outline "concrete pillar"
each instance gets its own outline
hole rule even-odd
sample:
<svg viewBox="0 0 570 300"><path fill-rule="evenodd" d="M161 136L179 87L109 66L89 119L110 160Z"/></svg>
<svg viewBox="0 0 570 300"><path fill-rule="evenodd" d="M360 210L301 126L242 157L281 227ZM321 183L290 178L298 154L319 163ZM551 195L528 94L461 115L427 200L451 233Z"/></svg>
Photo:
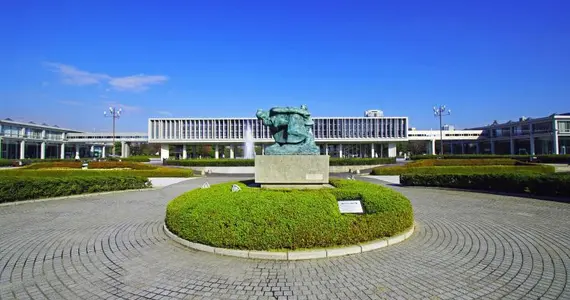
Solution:
<svg viewBox="0 0 570 300"><path fill-rule="evenodd" d="M465 143L462 142L461 144L461 148L462 154L465 154Z"/></svg>
<svg viewBox="0 0 570 300"><path fill-rule="evenodd" d="M435 155L436 153L436 141L437 140L433 139L431 141L431 153L429 154Z"/></svg>
<svg viewBox="0 0 570 300"><path fill-rule="evenodd" d="M42 142L41 144L40 153L40 159L45 159L46 146L46 142Z"/></svg>
<svg viewBox="0 0 570 300"><path fill-rule="evenodd" d="M491 150L491 154L495 154L495 141L490 141Z"/></svg>
<svg viewBox="0 0 570 300"><path fill-rule="evenodd" d="M95 151L95 145L91 145L90 150L91 155L93 158Z"/></svg>
<svg viewBox="0 0 570 300"><path fill-rule="evenodd" d="M476 154L480 154L480 144L478 141L476 144L475 142L476 150Z"/></svg>
<svg viewBox="0 0 570 300"><path fill-rule="evenodd" d="M373 159L375 156L375 144L373 143L370 145L371 149L370 154Z"/></svg>
<svg viewBox="0 0 570 300"><path fill-rule="evenodd" d="M343 148L342 144L339 144L339 157L342 158L343 156Z"/></svg>
<svg viewBox="0 0 570 300"><path fill-rule="evenodd" d="M215 159L219 159L219 147L216 143L215 148Z"/></svg>
<svg viewBox="0 0 570 300"><path fill-rule="evenodd" d="M124 149L123 153L122 151L122 156L126 158L130 156L130 144L127 142L125 142Z"/></svg>
<svg viewBox="0 0 570 300"><path fill-rule="evenodd" d="M125 157L126 150L125 152L126 145L126 142L122 141L124 142L121 142L121 157Z"/></svg>
<svg viewBox="0 0 570 300"><path fill-rule="evenodd" d="M77 144L75 144L75 159L80 159L79 150L79 145Z"/></svg>
<svg viewBox="0 0 570 300"><path fill-rule="evenodd" d="M102 152L101 157L104 158L106 157L106 146L105 143L102 147Z"/></svg>
<svg viewBox="0 0 570 300"><path fill-rule="evenodd" d="M395 157L397 156L397 152L396 145L395 143L392 143L388 144L388 157Z"/></svg>
<svg viewBox="0 0 570 300"><path fill-rule="evenodd" d="M230 145L229 149L230 151L230 158L233 159L235 158L234 149L235 146L234 145Z"/></svg>
<svg viewBox="0 0 570 300"><path fill-rule="evenodd" d="M329 155L329 153L328 144L324 144L325 150L325 155Z"/></svg>
<svg viewBox="0 0 570 300"><path fill-rule="evenodd" d="M559 145L558 128L558 124L556 121L556 119L554 119L553 122L553 154L559 155Z"/></svg>
<svg viewBox="0 0 570 300"><path fill-rule="evenodd" d="M188 145L184 144L182 146L182 159L186 159L188 158L187 151L187 146Z"/></svg>
<svg viewBox="0 0 570 300"><path fill-rule="evenodd" d="M169 159L169 144L161 144L161 159Z"/></svg>
<svg viewBox="0 0 570 300"><path fill-rule="evenodd" d="M535 155L535 144L534 135L533 131L534 131L532 122L530 125L529 123L529 135L530 151L530 155Z"/></svg>
<svg viewBox="0 0 570 300"><path fill-rule="evenodd" d="M62 143L60 147L60 159L65 159L65 143Z"/></svg>
<svg viewBox="0 0 570 300"><path fill-rule="evenodd" d="M264 155L265 155L265 144L262 144L261 147L261 154Z"/></svg>
<svg viewBox="0 0 570 300"><path fill-rule="evenodd" d="M20 146L20 159L25 159L25 154L26 146L25 141L21 141Z"/></svg>
<svg viewBox="0 0 570 300"><path fill-rule="evenodd" d="M451 141L450 144L450 154L454 154L454 148L453 150L454 146L453 148L454 145Z"/></svg>
<svg viewBox="0 0 570 300"><path fill-rule="evenodd" d="M512 138L510 138L510 154L513 155L515 154L515 148L514 139Z"/></svg>

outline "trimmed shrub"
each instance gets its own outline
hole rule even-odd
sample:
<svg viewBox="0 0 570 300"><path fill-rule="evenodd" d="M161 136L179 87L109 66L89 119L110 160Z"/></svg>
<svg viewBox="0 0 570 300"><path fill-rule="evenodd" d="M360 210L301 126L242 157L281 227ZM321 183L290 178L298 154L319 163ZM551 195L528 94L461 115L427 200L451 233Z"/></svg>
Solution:
<svg viewBox="0 0 570 300"><path fill-rule="evenodd" d="M400 181L402 185L413 186L427 186L444 187L482 190L512 193L526 193L534 195L549 196L557 196L570 197L570 176L566 175L551 174L547 175L531 174L472 174L468 175L462 174L410 174L410 175L400 175Z"/></svg>
<svg viewBox="0 0 570 300"><path fill-rule="evenodd" d="M120 159L121 161L126 162L150 162L150 156L129 156L131 157L121 158Z"/></svg>
<svg viewBox="0 0 570 300"><path fill-rule="evenodd" d="M370 165L391 164L395 164L396 162L396 158L330 158L330 165L333 166L357 165Z"/></svg>
<svg viewBox="0 0 570 300"><path fill-rule="evenodd" d="M443 166L421 167L412 167L400 166L379 168L375 168L371 171L371 175L390 175L413 174L476 174L499 173L510 173L543 174L554 173L556 169L552 166L543 165L521 166L497 165L499 166Z"/></svg>
<svg viewBox="0 0 570 300"><path fill-rule="evenodd" d="M255 159L189 159L187 160L166 160L165 165L188 166L200 167L207 166L255 166ZM396 158L330 158L330 165L333 166L356 165L369 165L392 164L396 162Z"/></svg>
<svg viewBox="0 0 570 300"><path fill-rule="evenodd" d="M133 162L115 161L93 161L88 163L88 169L108 169L127 168L135 170L152 170L158 168L155 166ZM26 169L41 169L60 168L64 168L81 169L83 164L82 162L78 161L59 161L55 162L40 162L34 163L26 167Z"/></svg>
<svg viewBox="0 0 570 300"><path fill-rule="evenodd" d="M422 160L411 162L405 165L407 167L415 167L438 166L473 166L496 165L536 165L531 163L519 161L518 160L502 158L498 159L457 159L430 159Z"/></svg>
<svg viewBox="0 0 570 300"><path fill-rule="evenodd" d="M4 159L0 159L0 167L8 167L13 166L13 160Z"/></svg>
<svg viewBox="0 0 570 300"><path fill-rule="evenodd" d="M536 155L532 156L528 155L500 155L478 154L469 154L463 155L457 154L459 155L415 155L411 156L411 160L438 159L514 159L519 161L530 162L528 161L543 163L555 163L570 164L570 154L562 155Z"/></svg>
<svg viewBox="0 0 570 300"><path fill-rule="evenodd" d="M11 177L5 176L0 178L0 203L52 197L66 196L87 193L134 189L141 189L150 187L150 184L146 178L133 176L116 176L94 177L17 177Z"/></svg>
<svg viewBox="0 0 570 300"><path fill-rule="evenodd" d="M194 172L190 169L174 168L166 168L161 167L151 170L91 170L71 169L67 170L57 169L29 169L25 168L0 170L0 177L8 176L27 177L65 177L69 176L78 177L111 176L120 176L125 177L125 176L156 177L192 177Z"/></svg>
<svg viewBox="0 0 570 300"><path fill-rule="evenodd" d="M254 166L254 159L189 159L185 160L165 160L165 165L186 166L202 167L209 166Z"/></svg>
<svg viewBox="0 0 570 300"><path fill-rule="evenodd" d="M255 250L292 249L349 245L395 235L409 228L413 223L413 213L410 201L399 193L388 188L369 183L344 180L330 180L337 189L303 190L269 190L249 187L243 183L236 183L242 188L240 192L230 192L232 183L214 185L207 189L196 189L177 197L168 204L166 214L166 224L171 231L186 240L218 247ZM337 203L338 199L361 199L365 214L341 214Z"/></svg>

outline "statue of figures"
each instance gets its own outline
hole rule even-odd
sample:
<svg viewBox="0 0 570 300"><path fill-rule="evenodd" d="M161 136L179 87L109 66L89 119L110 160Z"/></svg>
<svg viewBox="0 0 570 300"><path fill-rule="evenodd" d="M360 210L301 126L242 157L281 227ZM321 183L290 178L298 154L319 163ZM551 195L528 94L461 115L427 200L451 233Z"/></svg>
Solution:
<svg viewBox="0 0 570 300"><path fill-rule="evenodd" d="M262 120L264 125L269 126L271 133L274 138L276 143L266 148L265 155L294 155L298 154L307 155L320 155L320 149L315 143L311 128L314 123L311 117L306 105L302 105L300 108L290 107L277 107L271 108L269 112L259 109L256 114L257 118Z"/></svg>

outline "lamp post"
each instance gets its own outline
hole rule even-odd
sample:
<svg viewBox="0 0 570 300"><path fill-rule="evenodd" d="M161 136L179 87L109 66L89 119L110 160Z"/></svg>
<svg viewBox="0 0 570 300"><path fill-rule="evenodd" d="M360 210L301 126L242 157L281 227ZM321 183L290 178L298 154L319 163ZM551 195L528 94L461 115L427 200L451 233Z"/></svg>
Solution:
<svg viewBox="0 0 570 300"><path fill-rule="evenodd" d="M439 121L440 125L439 124L440 134L440 155L444 155L443 146L443 138L442 129L443 131L442 124L442 117L451 114L451 110L450 109L448 110L444 104L443 106L437 107L433 107L435 117L439 117Z"/></svg>
<svg viewBox="0 0 570 300"><path fill-rule="evenodd" d="M115 127L116 119L120 118L122 110L120 107L118 110L114 107L109 107L109 111L104 111L104 116L107 117L111 117L113 121L112 123L113 137L112 154L114 157L115 153Z"/></svg>

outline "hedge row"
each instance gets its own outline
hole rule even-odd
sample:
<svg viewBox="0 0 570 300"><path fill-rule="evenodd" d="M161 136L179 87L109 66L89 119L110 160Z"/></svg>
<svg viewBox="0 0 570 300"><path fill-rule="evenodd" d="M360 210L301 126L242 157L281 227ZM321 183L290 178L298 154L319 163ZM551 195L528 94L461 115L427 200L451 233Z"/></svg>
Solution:
<svg viewBox="0 0 570 300"><path fill-rule="evenodd" d="M533 156L527 155L494 155L476 154L472 154L462 155L459 154L455 155L414 155L410 157L413 160L436 159L516 159L514 160L529 162L529 161L543 163L570 163L570 154L562 155L537 155Z"/></svg>
<svg viewBox="0 0 570 300"><path fill-rule="evenodd" d="M400 181L402 185L413 186L425 186L444 187L482 190L512 193L526 193L534 195L549 196L557 196L570 197L570 175L565 175L509 174L472 174L468 175L462 174L415 174L411 175L400 175Z"/></svg>
<svg viewBox="0 0 570 300"><path fill-rule="evenodd" d="M336 189L306 190L270 190L248 187L245 183L238 182L213 185L207 189L196 189L177 197L168 204L166 214L166 224L171 231L184 239L217 247L256 250L275 250L338 246L349 245L395 235L409 228L413 223L413 211L410 201L399 193L388 188L365 182L342 180L331 180ZM364 214L341 214L337 203L338 199L362 199ZM238 184L242 190L238 192L230 192L232 184Z"/></svg>
<svg viewBox="0 0 570 300"><path fill-rule="evenodd" d="M56 197L88 193L145 188L152 186L145 177L128 176L82 177L11 177L5 176L0 178L0 203L52 197Z"/></svg>
<svg viewBox="0 0 570 300"><path fill-rule="evenodd" d="M166 160L165 165L188 166L193 166L197 167L202 166L255 166L255 159L189 159L187 160ZM369 165L392 164L396 162L396 158L330 158L330 165L333 166L356 165Z"/></svg>
<svg viewBox="0 0 570 300"><path fill-rule="evenodd" d="M155 166L133 162L115 161L94 161L92 162L88 162L88 169L106 169L127 168L135 170L152 170L158 168ZM63 168L82 169L83 163L79 161L58 161L56 162L40 162L34 163L26 167L26 169L42 169L59 168Z"/></svg>
<svg viewBox="0 0 570 300"><path fill-rule="evenodd" d="M127 162L127 161L132 162L150 162L150 158L152 157L146 156L129 156L131 157L121 158L105 158L106 160L111 161L117 161L119 160Z"/></svg>
<svg viewBox="0 0 570 300"><path fill-rule="evenodd" d="M0 167L9 167L13 165L13 161L11 160L4 159L0 159Z"/></svg>
<svg viewBox="0 0 570 300"><path fill-rule="evenodd" d="M508 158L492 159L481 158L477 159L457 159L430 159L420 160L408 163L404 166L409 167L416 167L439 166L474 166L497 165L535 165L535 164L527 162L520 161Z"/></svg>
<svg viewBox="0 0 570 300"><path fill-rule="evenodd" d="M330 165L333 166L356 165L371 165L390 164L394 164L396 163L396 159L395 157L393 158L330 158Z"/></svg>
<svg viewBox="0 0 570 300"><path fill-rule="evenodd" d="M414 174L482 174L513 173L536 174L547 174L555 172L555 167L546 165L522 166L517 166L499 165L497 166L443 166L421 167L411 167L399 166L393 167L375 168L371 171L370 175L391 175Z"/></svg>
<svg viewBox="0 0 570 300"><path fill-rule="evenodd" d="M192 177L194 172L190 169L174 168L166 168L160 167L152 170L92 170L70 169L66 170L58 169L28 169L24 168L14 169L0 170L0 177L66 177L66 176L73 177L90 177L113 176L127 177L131 176L150 177Z"/></svg>

